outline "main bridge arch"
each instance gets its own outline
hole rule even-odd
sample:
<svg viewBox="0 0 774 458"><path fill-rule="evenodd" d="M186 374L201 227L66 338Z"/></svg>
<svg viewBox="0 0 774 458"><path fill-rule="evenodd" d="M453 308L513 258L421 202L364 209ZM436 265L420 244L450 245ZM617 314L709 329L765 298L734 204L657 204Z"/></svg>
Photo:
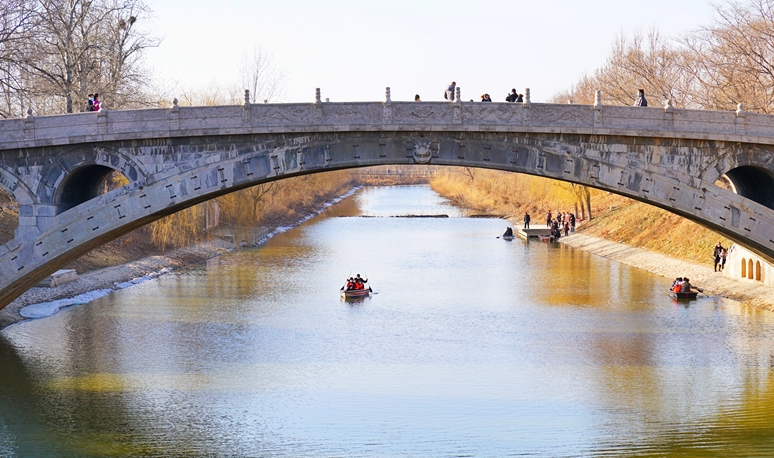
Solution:
<svg viewBox="0 0 774 458"><path fill-rule="evenodd" d="M93 248L145 224L189 206L257 184L298 175L342 169L381 165L426 164L488 168L547 177L589 186L623 195L674 212L719 232L770 260L774 260L774 210L760 203L714 185L718 177L726 174L744 184L748 166L771 174L773 136L751 140L741 135L678 134L673 131L597 127L598 107L570 106L548 106L553 125L536 126L537 106L495 104L491 107L471 104L470 112L477 122L456 123L459 104L394 104L339 104L271 106L191 108L191 120L198 128L181 128L184 110L150 110L142 116L178 119L174 128L151 130L145 122L143 130L112 133L108 123L101 134L87 137L77 147L80 157L90 157L87 150L110 152L136 171L128 185L76 205L24 219L38 230L22 231L22 235L0 248L0 308L50 273ZM38 206L61 190L56 183L67 183L84 164L92 167L95 161L78 161L71 142L27 140L0 141L0 154L7 165L20 154L16 144L24 144L28 166L39 156L38 169L51 171L25 177L30 186L51 189L36 196ZM206 127L225 113L238 113L241 127ZM630 116L643 114L647 122L670 111L617 107ZM386 113L379 123L365 124L372 112ZM434 110L450 118L445 122L433 122ZM395 124L401 112L414 123ZM255 118L257 107L265 111L260 123ZM571 122L592 123L586 127L568 127ZM513 122L514 117L521 119L519 124L500 126L499 122ZM120 116L139 116L138 112L118 112ZM351 114L353 124L341 124ZM293 125L292 116L299 118L300 125ZM336 122L326 126L326 115ZM619 122L608 112L611 124ZM50 164L69 164L67 169Z"/></svg>

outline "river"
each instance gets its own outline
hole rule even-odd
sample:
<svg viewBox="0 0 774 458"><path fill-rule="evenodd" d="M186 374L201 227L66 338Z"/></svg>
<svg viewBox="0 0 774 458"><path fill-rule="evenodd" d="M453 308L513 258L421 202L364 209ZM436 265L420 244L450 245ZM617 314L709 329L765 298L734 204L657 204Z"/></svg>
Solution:
<svg viewBox="0 0 774 458"><path fill-rule="evenodd" d="M561 245L497 239L507 224L499 219L469 218L425 186L365 188L300 226L276 236L260 247L231 253L190 269L180 270L43 319L16 324L0 333L0 456L513 456L666 456L772 456L774 450L774 314L714 297L676 304L666 296L669 280ZM368 275L375 295L359 302L343 302L338 291L347 275ZM392 216L444 214L449 218L408 218Z"/></svg>

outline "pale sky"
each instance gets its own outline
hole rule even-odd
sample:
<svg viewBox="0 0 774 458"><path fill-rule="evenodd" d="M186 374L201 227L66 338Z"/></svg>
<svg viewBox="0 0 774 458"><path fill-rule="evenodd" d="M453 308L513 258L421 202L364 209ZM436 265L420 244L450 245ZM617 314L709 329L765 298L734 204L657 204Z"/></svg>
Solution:
<svg viewBox="0 0 774 458"><path fill-rule="evenodd" d="M421 0L371 1L355 0L252 0L147 0L154 13L153 31L164 40L159 47L148 52L147 62L157 78L166 84L177 83L183 88L204 87L214 83L229 84L236 82L242 56L257 46L272 54L275 65L290 74L282 102L313 102L315 87L333 101L382 101L385 87L390 85L393 100L411 100L419 93L424 101L442 100L445 87L454 79L461 89L463 100L478 100L485 91L501 102L511 88L531 88L533 102L543 101L577 81L584 72L590 73L603 63L617 34L657 27L665 35L674 36L710 23L715 14L710 2L698 0L550 0L512 1L500 0L449 1Z"/></svg>

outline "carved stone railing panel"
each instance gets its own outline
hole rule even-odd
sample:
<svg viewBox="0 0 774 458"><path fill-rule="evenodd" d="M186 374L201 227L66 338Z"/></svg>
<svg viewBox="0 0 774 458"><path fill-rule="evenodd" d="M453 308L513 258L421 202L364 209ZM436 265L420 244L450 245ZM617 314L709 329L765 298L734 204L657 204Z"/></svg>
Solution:
<svg viewBox="0 0 774 458"><path fill-rule="evenodd" d="M674 110L674 131L701 132L716 134L735 134L735 122L736 114L732 112L697 110Z"/></svg>
<svg viewBox="0 0 774 458"><path fill-rule="evenodd" d="M343 124L347 125L368 124L382 124L383 107L381 103L348 103L344 104L328 103L322 104L323 124Z"/></svg>
<svg viewBox="0 0 774 458"><path fill-rule="evenodd" d="M453 107L451 103L437 102L396 102L392 101L392 124L410 124L429 125L452 124L453 120Z"/></svg>
<svg viewBox="0 0 774 458"><path fill-rule="evenodd" d="M314 112L311 104L260 104L251 106L251 125L282 126L308 124L314 124Z"/></svg>
<svg viewBox="0 0 774 458"><path fill-rule="evenodd" d="M753 113L747 112L744 117L745 121L745 135L764 137L774 137L774 116L765 114Z"/></svg>
<svg viewBox="0 0 774 458"><path fill-rule="evenodd" d="M534 126L555 126L578 127L592 127L594 124L594 111L592 106L582 105L558 104L533 104L531 108L531 124Z"/></svg>
<svg viewBox="0 0 774 458"><path fill-rule="evenodd" d="M624 107L611 106L603 106L603 123L602 127L609 129L625 129L648 130L663 130L664 126L664 110L660 108Z"/></svg>
<svg viewBox="0 0 774 458"><path fill-rule="evenodd" d="M513 103L499 103L495 102L489 103L469 103L462 103L462 118L464 124L469 124L520 125L522 122L522 105Z"/></svg>

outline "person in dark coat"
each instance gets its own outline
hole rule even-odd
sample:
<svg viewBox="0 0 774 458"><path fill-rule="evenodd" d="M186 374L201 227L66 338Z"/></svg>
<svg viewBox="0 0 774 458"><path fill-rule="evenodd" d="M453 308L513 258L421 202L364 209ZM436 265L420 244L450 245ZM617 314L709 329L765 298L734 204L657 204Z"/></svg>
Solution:
<svg viewBox="0 0 774 458"><path fill-rule="evenodd" d="M638 107L646 107L648 106L647 101L644 95L644 89L638 89L638 94L636 98L633 106Z"/></svg>
<svg viewBox="0 0 774 458"><path fill-rule="evenodd" d="M516 92L515 88L510 92L512 93L508 94L505 100L507 102L516 102L518 95Z"/></svg>
<svg viewBox="0 0 774 458"><path fill-rule="evenodd" d="M524 221L524 225L523 228L525 229L529 229L529 226L531 218L529 214L527 213L525 213L523 221Z"/></svg>
<svg viewBox="0 0 774 458"><path fill-rule="evenodd" d="M719 269L721 262L722 253L724 249L722 246L721 242L719 241L716 245L713 252L714 268L715 273L716 272L720 270Z"/></svg>

